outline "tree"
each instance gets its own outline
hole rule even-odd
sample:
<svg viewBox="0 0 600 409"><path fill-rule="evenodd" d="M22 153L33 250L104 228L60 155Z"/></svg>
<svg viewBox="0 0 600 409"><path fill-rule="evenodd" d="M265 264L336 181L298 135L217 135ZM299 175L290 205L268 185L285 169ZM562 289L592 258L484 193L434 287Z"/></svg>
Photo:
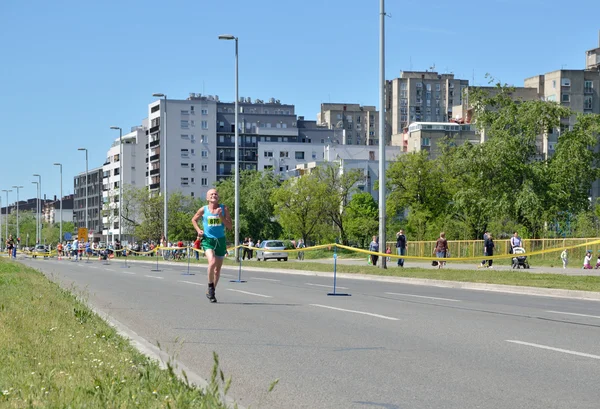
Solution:
<svg viewBox="0 0 600 409"><path fill-rule="evenodd" d="M282 232L282 227L274 217L274 208L270 198L275 189L279 187L280 183L272 172L259 172L255 170L241 171L239 189L240 201L239 205L240 227L240 234L244 237L249 237L265 239L279 238ZM218 183L216 187L219 192L221 203L226 204L234 220L235 192L234 178L228 178ZM228 237L233 239L233 232L228 232Z"/></svg>
<svg viewBox="0 0 600 409"><path fill-rule="evenodd" d="M371 194L367 193L358 193L353 195L347 207L347 219L345 223L347 234L349 238L359 242L362 248L369 242L370 237L377 234L379 223L379 212L378 205L373 198Z"/></svg>
<svg viewBox="0 0 600 409"><path fill-rule="evenodd" d="M309 243L320 236L320 229L327 221L325 215L326 202L329 198L324 184L320 183L315 174L310 174L286 180L283 185L273 191L271 201L274 207L274 212L278 221L286 232L291 235L302 237L305 243Z"/></svg>
<svg viewBox="0 0 600 409"><path fill-rule="evenodd" d="M191 220L195 213L203 204L201 200L189 196L185 196L180 192L174 192L169 195L168 204L168 224L169 228L168 230L170 239L174 241L180 240L184 240L188 241L192 240L196 237L196 233L192 225Z"/></svg>
<svg viewBox="0 0 600 409"><path fill-rule="evenodd" d="M317 183L322 184L327 198L325 202L324 212L332 222L338 229L342 244L347 245L348 240L344 225L347 218L346 208L352 194L357 190L356 186L357 182L363 179L363 172L358 169L345 170L343 166L336 163L326 163L317 167L313 171Z"/></svg>

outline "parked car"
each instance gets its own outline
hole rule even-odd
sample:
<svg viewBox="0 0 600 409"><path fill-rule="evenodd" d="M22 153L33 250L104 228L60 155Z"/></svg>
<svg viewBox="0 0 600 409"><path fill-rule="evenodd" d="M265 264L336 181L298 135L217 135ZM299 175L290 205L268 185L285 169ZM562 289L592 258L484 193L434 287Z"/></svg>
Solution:
<svg viewBox="0 0 600 409"><path fill-rule="evenodd" d="M36 258L38 255L43 257L46 258L48 257L50 252L49 251L48 247L42 244L38 244L33 248L32 253L32 258Z"/></svg>
<svg viewBox="0 0 600 409"><path fill-rule="evenodd" d="M264 260L273 259L288 261L288 253L283 251L286 247L284 242L280 240L266 240L260 243L259 250L256 251L256 256L258 261Z"/></svg>

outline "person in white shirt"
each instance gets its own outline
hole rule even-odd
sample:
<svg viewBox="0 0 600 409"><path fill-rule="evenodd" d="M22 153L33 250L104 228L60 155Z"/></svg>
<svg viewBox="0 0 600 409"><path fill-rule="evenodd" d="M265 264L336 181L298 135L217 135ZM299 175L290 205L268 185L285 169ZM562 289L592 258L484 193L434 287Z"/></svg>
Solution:
<svg viewBox="0 0 600 409"><path fill-rule="evenodd" d="M566 269L568 262L568 258L567 249L564 249L561 254L560 257L562 261L563 265L563 269Z"/></svg>
<svg viewBox="0 0 600 409"><path fill-rule="evenodd" d="M584 259L584 263L583 268L586 269L592 269L591 263L592 255L591 251L588 251Z"/></svg>

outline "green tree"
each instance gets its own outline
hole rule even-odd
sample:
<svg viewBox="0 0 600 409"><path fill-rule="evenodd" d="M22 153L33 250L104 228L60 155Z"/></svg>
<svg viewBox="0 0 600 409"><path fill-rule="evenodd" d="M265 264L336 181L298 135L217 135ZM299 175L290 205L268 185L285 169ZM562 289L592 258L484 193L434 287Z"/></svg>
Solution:
<svg viewBox="0 0 600 409"><path fill-rule="evenodd" d="M347 245L348 239L345 227L345 222L348 218L346 208L352 194L357 191L356 183L364 178L362 170L356 169L345 169L344 166L333 162L329 162L315 168L313 172L316 179L316 183L323 185L327 199L325 202L324 213L338 230L342 244Z"/></svg>
<svg viewBox="0 0 600 409"><path fill-rule="evenodd" d="M251 237L264 240L278 238L282 235L282 227L274 217L274 208L270 198L272 194L281 184L272 172L259 172L255 170L241 171L239 189L240 201L239 205L240 227L240 237ZM234 178L229 178L219 182L216 187L219 192L221 202L227 206L231 214L232 220L234 219L235 191ZM234 232L228 232L228 237L233 241Z"/></svg>
<svg viewBox="0 0 600 409"><path fill-rule="evenodd" d="M325 216L326 201L328 201L327 192L325 185L319 182L315 174L308 174L300 177L286 180L283 185L273 191L271 198L277 220L288 234L301 237L307 244L319 239L326 229L322 229L329 219Z"/></svg>
<svg viewBox="0 0 600 409"><path fill-rule="evenodd" d="M352 197L347 207L347 219L345 223L347 235L351 240L355 240L359 242L361 247L365 246L373 235L377 235L379 223L379 212L378 205L373 198L371 194L367 193L355 193Z"/></svg>
<svg viewBox="0 0 600 409"><path fill-rule="evenodd" d="M181 192L174 192L169 195L168 204L168 228L169 226L168 232L170 240L175 241L181 240L184 241L188 241L192 240L196 237L196 233L192 225L191 220L195 213L203 204L199 199L188 196L184 196Z"/></svg>

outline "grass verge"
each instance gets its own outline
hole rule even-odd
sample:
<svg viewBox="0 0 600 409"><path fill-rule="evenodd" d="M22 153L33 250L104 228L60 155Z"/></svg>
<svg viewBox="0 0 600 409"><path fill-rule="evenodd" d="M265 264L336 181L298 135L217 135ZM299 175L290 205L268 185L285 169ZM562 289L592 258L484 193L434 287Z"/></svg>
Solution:
<svg viewBox="0 0 600 409"><path fill-rule="evenodd" d="M3 354L0 369L0 407L5 408L209 408L227 408L221 397L228 391L230 383L219 369L217 355L209 385L205 390L190 383L184 373L182 381L177 375L172 362L166 363L167 369L161 369L158 363L137 351L111 327L76 298L71 291L64 290L38 272L15 262L0 259L0 350Z"/></svg>

